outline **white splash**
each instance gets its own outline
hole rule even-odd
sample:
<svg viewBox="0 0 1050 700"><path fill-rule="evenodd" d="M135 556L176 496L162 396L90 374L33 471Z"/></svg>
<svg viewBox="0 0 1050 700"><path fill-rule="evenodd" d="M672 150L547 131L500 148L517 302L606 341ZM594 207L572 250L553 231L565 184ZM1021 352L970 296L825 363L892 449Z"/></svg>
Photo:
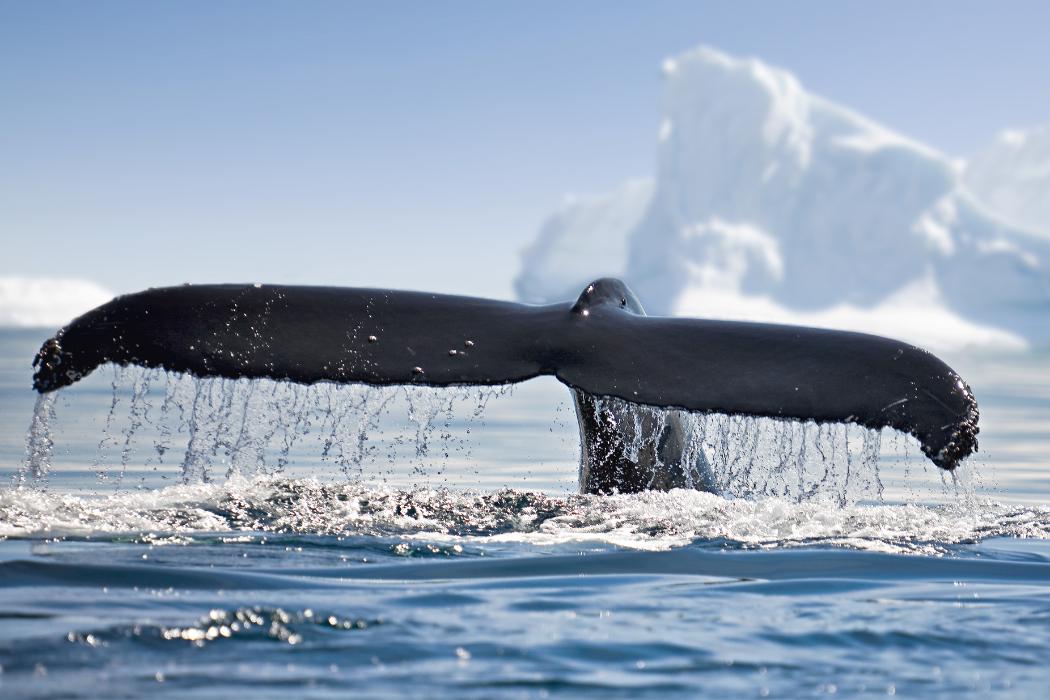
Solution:
<svg viewBox="0 0 1050 700"><path fill-rule="evenodd" d="M121 535L132 533L156 543L181 543L209 533L292 533L391 538L429 542L485 544L520 542L538 546L587 542L659 551L704 540L723 540L745 546L768 548L821 544L879 551L937 553L948 545L997 536L1050 538L1050 507L1011 506L969 498L945 506L901 505L842 505L823 497L799 503L779 498L739 499L690 490L611 496L554 497L532 492L507 490L485 493L426 488L398 489L379 484L259 476L251 479L235 477L220 483L181 484L163 489L119 492L101 496L50 492L24 488L0 490L0 536L25 538Z"/></svg>

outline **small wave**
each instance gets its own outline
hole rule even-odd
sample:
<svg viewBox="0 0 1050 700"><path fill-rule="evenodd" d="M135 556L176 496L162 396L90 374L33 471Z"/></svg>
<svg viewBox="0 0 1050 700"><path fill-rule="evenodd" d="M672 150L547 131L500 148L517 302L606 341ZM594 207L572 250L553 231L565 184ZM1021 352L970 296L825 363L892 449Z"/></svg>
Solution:
<svg viewBox="0 0 1050 700"><path fill-rule="evenodd" d="M384 538L395 538L393 554L411 555L421 549L414 542L436 543L437 552L463 551L456 546L506 542L545 546L575 542L593 542L640 550L664 550L704 541L754 548L768 548L828 545L876 551L938 553L950 545L999 536L1050 538L1050 507L1009 505L973 498L946 505L841 504L818 498L800 503L776 498L742 499L689 490L606 496L574 495L562 497L510 489L487 493L426 488L402 489L359 482L331 482L269 477L233 478L222 483L179 485L161 489L97 495L57 493L26 488L0 490L0 536L12 538L97 537L136 535L154 544L178 544L207 533L242 532Z"/></svg>

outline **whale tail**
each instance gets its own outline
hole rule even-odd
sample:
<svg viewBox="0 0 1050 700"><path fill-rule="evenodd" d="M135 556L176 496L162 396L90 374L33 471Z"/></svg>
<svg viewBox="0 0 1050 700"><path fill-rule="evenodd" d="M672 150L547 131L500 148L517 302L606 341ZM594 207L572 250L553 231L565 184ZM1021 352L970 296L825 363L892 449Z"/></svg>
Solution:
<svg viewBox="0 0 1050 700"><path fill-rule="evenodd" d="M77 318L44 343L35 360L34 388L43 394L74 383L102 364L136 365L201 376L265 378L309 384L322 381L445 386L507 384L549 374L586 395L615 397L632 403L710 413L858 424L873 429L890 427L915 436L927 456L938 466L949 470L977 449L978 408L970 389L954 370L928 352L898 341L864 334L779 325L645 316L639 301L621 281L601 278L587 287L574 304L535 306L467 297L372 289L255 285L189 285L149 290L117 298Z"/></svg>

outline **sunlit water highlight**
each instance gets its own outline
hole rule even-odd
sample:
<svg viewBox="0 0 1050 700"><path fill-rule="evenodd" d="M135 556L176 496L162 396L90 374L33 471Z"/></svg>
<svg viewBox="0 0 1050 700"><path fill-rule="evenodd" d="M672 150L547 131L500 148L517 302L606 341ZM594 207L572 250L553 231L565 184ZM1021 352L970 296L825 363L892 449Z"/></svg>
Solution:
<svg viewBox="0 0 1050 700"><path fill-rule="evenodd" d="M210 380L107 367L77 387L38 401L29 390L28 359L44 333L0 333L0 479L0 693L5 697L225 697L246 692L265 697L695 697L909 696L1035 697L1045 688L1044 660L1050 648L1050 514L1045 453L1050 444L1050 370L1045 355L953 358L982 401L982 457L949 479L925 461L910 438L846 427L713 416L687 416L693 450L710 470L716 494L689 490L598 497L575 494L579 439L568 392L552 381L507 389L386 389Z"/></svg>

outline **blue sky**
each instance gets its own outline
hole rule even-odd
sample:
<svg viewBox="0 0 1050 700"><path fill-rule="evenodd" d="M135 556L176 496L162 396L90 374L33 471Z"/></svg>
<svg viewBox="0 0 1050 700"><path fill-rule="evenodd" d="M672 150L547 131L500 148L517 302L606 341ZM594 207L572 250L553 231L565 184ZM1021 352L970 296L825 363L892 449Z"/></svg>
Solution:
<svg viewBox="0 0 1050 700"><path fill-rule="evenodd" d="M520 251L567 192L599 192L653 170L662 59L701 43L789 68L810 88L953 156L967 156L1003 128L1050 123L1050 2L891 2L451 2L387 3L313 2L0 2L0 275L80 276L121 291L186 281L255 281L385 286L509 297Z"/></svg>

